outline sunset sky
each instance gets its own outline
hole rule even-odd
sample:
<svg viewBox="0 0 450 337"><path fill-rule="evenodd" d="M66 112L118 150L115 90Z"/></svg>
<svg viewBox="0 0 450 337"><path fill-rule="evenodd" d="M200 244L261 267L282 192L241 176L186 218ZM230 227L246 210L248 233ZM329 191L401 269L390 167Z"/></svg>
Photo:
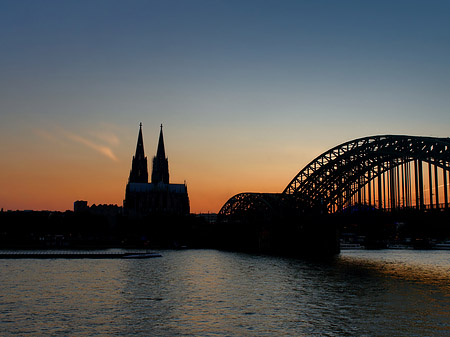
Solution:
<svg viewBox="0 0 450 337"><path fill-rule="evenodd" d="M160 123L164 125L165 143L172 183L187 183L192 212L217 212L227 199L239 192L281 192L295 175L310 161L333 146L360 137L381 134L400 134L450 137L450 1L397 1L227 0L129 1L99 0L74 1L1 0L0 7L0 209L71 210L76 199L88 200L89 204L122 204L140 123L143 127L145 151L150 163L156 152Z"/></svg>

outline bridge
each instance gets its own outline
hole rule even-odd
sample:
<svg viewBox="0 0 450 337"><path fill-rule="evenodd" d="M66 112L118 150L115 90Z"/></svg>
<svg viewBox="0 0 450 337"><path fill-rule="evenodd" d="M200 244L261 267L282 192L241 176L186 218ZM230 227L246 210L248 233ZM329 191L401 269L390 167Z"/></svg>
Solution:
<svg viewBox="0 0 450 337"><path fill-rule="evenodd" d="M338 223L342 219L352 215L364 214L363 222L368 223L372 214L383 214L385 222L394 222L393 215L408 214L409 219L428 217L429 220L439 219L440 223L448 222L449 206L450 138L444 138L398 135L380 135L356 139L337 146L321 154L302 169L289 183L281 193L240 193L230 198L223 206L218 214L220 223L258 227L260 232L265 228L279 233L283 232L298 236L321 235L320 231L327 231L328 227L323 225L322 218L333 217L328 223ZM435 214L446 214L438 218ZM312 234L311 227L317 227ZM308 234L304 232L308 226Z"/></svg>
<svg viewBox="0 0 450 337"><path fill-rule="evenodd" d="M450 138L443 138L397 135L379 135L352 140L337 146L323 153L309 163L295 176L281 193L240 193L229 199L220 210L219 216L224 219L240 215L256 213L268 215L274 212L286 212L286 208L304 212L317 211L323 214L338 213L357 208L376 209L391 212L408 209L425 210L449 208Z"/></svg>

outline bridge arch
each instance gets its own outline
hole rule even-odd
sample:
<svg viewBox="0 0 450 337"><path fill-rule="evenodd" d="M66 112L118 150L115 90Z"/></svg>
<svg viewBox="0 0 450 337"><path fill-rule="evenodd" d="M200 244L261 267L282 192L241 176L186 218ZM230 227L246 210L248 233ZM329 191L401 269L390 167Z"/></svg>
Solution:
<svg viewBox="0 0 450 337"><path fill-rule="evenodd" d="M284 190L283 194L290 195L309 208L318 208L329 213L338 212L355 205L367 205L382 209L392 210L412 207L420 209L444 207L448 209L448 187L450 164L450 138L442 138L396 135L380 135L361 138L346 142L323 153L313 160L294 177Z"/></svg>
<svg viewBox="0 0 450 337"><path fill-rule="evenodd" d="M283 207L285 199L289 197L279 193L239 193L230 198L222 207L218 214L221 220L236 222L245 221L243 222L254 221L270 221L273 217L278 215L286 207Z"/></svg>

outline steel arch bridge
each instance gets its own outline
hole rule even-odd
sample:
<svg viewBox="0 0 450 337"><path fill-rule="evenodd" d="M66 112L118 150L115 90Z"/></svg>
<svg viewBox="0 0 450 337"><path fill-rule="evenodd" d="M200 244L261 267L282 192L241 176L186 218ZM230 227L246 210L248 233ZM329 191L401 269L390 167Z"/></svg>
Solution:
<svg viewBox="0 0 450 337"><path fill-rule="evenodd" d="M220 216L227 216L228 221L238 222L243 220L247 221L271 221L275 217L287 212L291 208L289 203L292 198L288 195L277 193L238 193L227 201L222 208L219 213Z"/></svg>
<svg viewBox="0 0 450 337"><path fill-rule="evenodd" d="M335 213L362 206L387 211L393 211L403 209L414 209L423 210L448 208L448 186L450 166L450 138L443 138L397 135L379 135L356 139L337 146L323 153L313 160L294 177L281 194L273 194L267 199L264 194L243 193L230 198L220 210L219 215L228 216L248 210L258 209L262 204L266 204L266 210L272 208L271 203L280 204L280 200L295 200L295 207L303 210L319 210L323 213Z"/></svg>

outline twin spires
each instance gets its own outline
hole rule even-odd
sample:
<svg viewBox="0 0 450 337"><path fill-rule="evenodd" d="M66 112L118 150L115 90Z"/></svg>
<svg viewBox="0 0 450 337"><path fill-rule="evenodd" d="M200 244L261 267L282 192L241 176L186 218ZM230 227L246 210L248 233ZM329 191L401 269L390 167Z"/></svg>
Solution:
<svg viewBox="0 0 450 337"><path fill-rule="evenodd" d="M133 158L132 163L132 167L129 178L129 183L148 183L147 157L145 157L142 130L142 123L140 123L140 127L138 137L135 156ZM165 152L162 128L162 123L161 126L159 140L156 156L153 159L153 166L151 182L155 184L161 182L169 185L169 179L168 160L165 156Z"/></svg>

